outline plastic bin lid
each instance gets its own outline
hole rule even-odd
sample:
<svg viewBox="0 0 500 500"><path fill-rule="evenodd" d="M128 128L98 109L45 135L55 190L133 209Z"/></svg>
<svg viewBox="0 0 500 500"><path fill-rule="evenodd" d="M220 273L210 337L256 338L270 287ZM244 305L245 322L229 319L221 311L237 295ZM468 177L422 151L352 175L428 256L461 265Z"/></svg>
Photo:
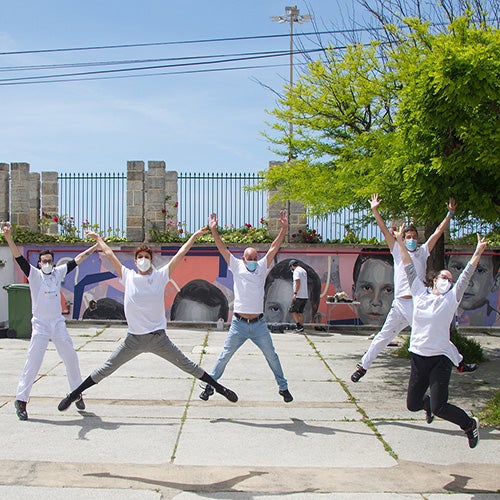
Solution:
<svg viewBox="0 0 500 500"><path fill-rule="evenodd" d="M15 284L17 283L13 284L7 285L3 287L5 290L18 289L29 289L29 284Z"/></svg>

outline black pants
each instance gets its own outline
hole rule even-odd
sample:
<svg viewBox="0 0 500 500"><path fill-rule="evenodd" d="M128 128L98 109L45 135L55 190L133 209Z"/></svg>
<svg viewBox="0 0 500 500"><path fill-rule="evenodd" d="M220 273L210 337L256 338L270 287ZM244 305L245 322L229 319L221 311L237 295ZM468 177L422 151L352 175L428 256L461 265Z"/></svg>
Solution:
<svg viewBox="0 0 500 500"><path fill-rule="evenodd" d="M412 353L411 364L411 370L407 395L407 409L413 412L424 409L429 410L435 415L456 424L464 430L471 428L472 420L465 411L458 407L448 403L449 389L449 383L453 364L450 359L443 355L438 356L426 357ZM427 389L429 389L430 395L426 395Z"/></svg>

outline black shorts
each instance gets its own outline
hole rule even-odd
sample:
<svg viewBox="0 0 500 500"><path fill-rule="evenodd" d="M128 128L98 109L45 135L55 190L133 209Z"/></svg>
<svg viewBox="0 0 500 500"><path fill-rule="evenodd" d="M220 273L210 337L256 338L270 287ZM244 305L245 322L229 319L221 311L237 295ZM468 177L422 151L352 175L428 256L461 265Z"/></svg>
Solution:
<svg viewBox="0 0 500 500"><path fill-rule="evenodd" d="M290 314L291 313L299 313L299 314L303 313L308 299L306 298L296 298L292 303L289 309Z"/></svg>

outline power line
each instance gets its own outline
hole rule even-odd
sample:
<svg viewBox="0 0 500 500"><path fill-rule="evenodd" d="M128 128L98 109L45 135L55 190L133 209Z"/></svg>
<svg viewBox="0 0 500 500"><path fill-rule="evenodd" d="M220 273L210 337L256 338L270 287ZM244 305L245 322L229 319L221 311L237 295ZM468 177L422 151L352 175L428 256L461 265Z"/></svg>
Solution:
<svg viewBox="0 0 500 500"><path fill-rule="evenodd" d="M207 43L235 41L253 40L288 37L288 34L272 34L270 35L261 35L238 37L230 37L207 39L172 41L144 43L107 45L80 47L65 48L43 49L4 52L0 52L0 56L7 55L13 55L36 54L60 52L85 51L125 48L133 48L172 45ZM358 28L353 29L337 30L318 31L303 33L297 33L296 36L305 36L329 34L337 34L363 32L373 31L374 29Z"/></svg>
<svg viewBox="0 0 500 500"><path fill-rule="evenodd" d="M171 64L147 66L132 68L121 68L105 70L91 71L50 75L46 75L22 77L0 79L0 85L5 85L28 81L42 81L48 79L82 76L99 75L114 73L119 73L137 71L147 71L157 69L171 68L191 66L201 66L211 64L215 64L236 62L259 59L264 59L276 57L281 57L289 52L279 53L273 53L265 55L241 57L232 57L225 59L213 61L190 62ZM302 54L324 51L322 48L301 51Z"/></svg>

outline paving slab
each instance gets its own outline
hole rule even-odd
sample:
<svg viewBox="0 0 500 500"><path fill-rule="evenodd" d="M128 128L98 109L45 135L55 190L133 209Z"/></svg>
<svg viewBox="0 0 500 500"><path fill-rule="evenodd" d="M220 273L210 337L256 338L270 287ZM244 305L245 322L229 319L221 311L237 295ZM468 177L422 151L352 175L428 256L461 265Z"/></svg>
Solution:
<svg viewBox="0 0 500 500"><path fill-rule="evenodd" d="M140 355L105 380L85 391L86 411L79 411L73 406L61 414L56 405L68 390L64 366L51 343L28 403L29 421L18 421L13 404L18 378L24 364L28 340L0 338L0 499L36 498L169 499L187 500L198 499L264 500L278 497L293 500L327 499L378 500L409 499L500 500L500 429L480 428L481 442L471 451L462 432L450 423L437 419L429 426L422 415L408 412L404 404L410 363L394 356L395 348L386 348L359 383L350 382L350 375L370 343L366 335L311 331L304 334L273 334L273 340L295 401L286 405L278 394L274 377L258 348L249 342L237 351L220 381L237 392L240 400L235 404L216 394L206 402L199 399L200 382L153 354ZM450 385L450 400L468 411L478 411L500 386L500 336L489 336L479 333L473 335L481 344L489 360L474 373L462 375L453 373ZM78 353L83 377L102 364L126 335L126 326L73 322L68 326ZM192 359L210 372L224 343L227 331L169 327L168 336Z"/></svg>

